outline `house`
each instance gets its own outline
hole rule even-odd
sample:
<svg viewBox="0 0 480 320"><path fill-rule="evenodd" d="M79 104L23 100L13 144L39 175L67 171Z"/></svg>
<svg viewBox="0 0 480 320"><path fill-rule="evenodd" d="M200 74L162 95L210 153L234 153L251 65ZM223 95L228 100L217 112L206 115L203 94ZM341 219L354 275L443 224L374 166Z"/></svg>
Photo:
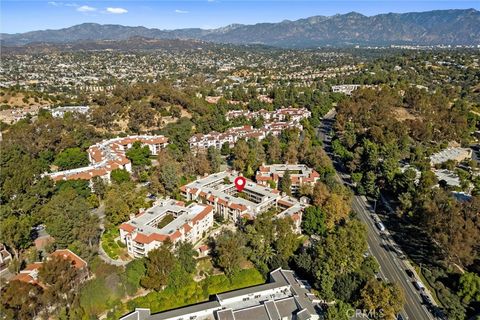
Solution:
<svg viewBox="0 0 480 320"><path fill-rule="evenodd" d="M299 279L293 271L279 268L271 272L267 283L260 285L223 293L217 294L209 301L172 310L152 314L150 309L140 308L124 316L119 320L185 320L189 319L202 320L212 319L223 320L240 320L244 319L259 320L301 319L310 320L320 319L319 299L311 292L311 288L308 282Z"/></svg>
<svg viewBox="0 0 480 320"><path fill-rule="evenodd" d="M51 257L61 257L70 261L71 261L73 267L75 267L79 271L78 276L81 283L89 278L88 266L87 262L71 251L67 249L59 249L52 253L47 259L51 259ZM38 278L39 271L43 264L43 262L33 262L35 263L28 264L20 273L13 277L10 281L15 281L15 280L29 283L39 285L45 288L45 284L41 283Z"/></svg>
<svg viewBox="0 0 480 320"><path fill-rule="evenodd" d="M174 243L181 241L187 241L193 244L202 238L213 225L214 220L213 215L213 208L209 205L193 203L185 208L183 203L174 200L158 200L154 206L148 209L127 222L120 225L120 239L127 247L128 253L134 257L142 257L147 256L150 251L159 247L162 243L168 239Z"/></svg>

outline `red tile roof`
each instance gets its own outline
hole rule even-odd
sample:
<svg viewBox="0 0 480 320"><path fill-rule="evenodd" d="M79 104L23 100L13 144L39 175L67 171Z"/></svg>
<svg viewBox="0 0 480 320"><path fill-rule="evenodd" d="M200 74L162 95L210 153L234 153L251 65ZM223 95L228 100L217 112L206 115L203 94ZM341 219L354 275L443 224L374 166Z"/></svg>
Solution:
<svg viewBox="0 0 480 320"><path fill-rule="evenodd" d="M208 205L206 205L204 209L193 218L192 221L193 223L197 223L199 221L203 220L208 214L212 212L213 208L212 206Z"/></svg>
<svg viewBox="0 0 480 320"><path fill-rule="evenodd" d="M20 272L25 271L30 271L37 270L41 267L43 263L41 262L35 262L30 264L29 264Z"/></svg>
<svg viewBox="0 0 480 320"><path fill-rule="evenodd" d="M170 239L173 241L181 237L182 233L178 230L175 231L175 232L169 235Z"/></svg>
<svg viewBox="0 0 480 320"><path fill-rule="evenodd" d="M289 207L293 206L293 204L287 201L282 200L278 200L278 204L279 204Z"/></svg>
<svg viewBox="0 0 480 320"><path fill-rule="evenodd" d="M192 229L192 227L187 223L186 222L183 226L183 228L185 232L186 233L190 232Z"/></svg>
<svg viewBox="0 0 480 320"><path fill-rule="evenodd" d="M135 227L127 223L122 223L119 227L119 228L128 232L133 232L131 231L135 230Z"/></svg>
<svg viewBox="0 0 480 320"><path fill-rule="evenodd" d="M62 257L66 259L68 259L72 261L74 266L78 269L81 269L87 266L87 262L71 251L67 249L59 249L52 253L51 256L57 256Z"/></svg>

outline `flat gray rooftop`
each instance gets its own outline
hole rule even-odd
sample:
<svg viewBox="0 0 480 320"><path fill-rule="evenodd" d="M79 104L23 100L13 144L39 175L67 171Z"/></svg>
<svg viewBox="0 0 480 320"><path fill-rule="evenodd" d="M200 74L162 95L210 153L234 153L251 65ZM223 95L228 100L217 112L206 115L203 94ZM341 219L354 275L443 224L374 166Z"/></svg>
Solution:
<svg viewBox="0 0 480 320"><path fill-rule="evenodd" d="M141 215L130 220L128 223L138 228L139 231L146 235L154 233L164 234L166 235L174 232L186 223L194 218L200 212L205 209L205 205L193 203L187 207L179 206L176 200L163 200L147 210ZM162 228L157 228L156 226L169 212L177 216L175 219Z"/></svg>

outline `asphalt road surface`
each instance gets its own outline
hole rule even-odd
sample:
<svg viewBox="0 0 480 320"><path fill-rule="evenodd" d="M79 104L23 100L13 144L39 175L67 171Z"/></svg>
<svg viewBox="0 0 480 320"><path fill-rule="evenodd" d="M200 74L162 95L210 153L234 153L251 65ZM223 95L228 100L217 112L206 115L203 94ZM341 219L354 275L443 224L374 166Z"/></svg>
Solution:
<svg viewBox="0 0 480 320"><path fill-rule="evenodd" d="M354 196L352 204L352 208L357 214L360 220L366 224L367 228L367 240L369 247L369 253L376 258L380 266L380 277L389 282L393 282L400 285L405 295L405 301L404 310L400 313L404 319L414 320L435 319L435 317L430 313L422 302L422 298L417 290L413 285L413 280L406 272L407 267L397 253L391 249L390 245L392 240L388 237L388 232L381 232L377 227L372 217L373 209L362 196ZM335 114L332 112L325 116L321 126L318 131L318 136L323 140L325 149L328 155L332 158L329 132L330 132L334 121ZM340 175L336 173L338 180L347 185L348 181L344 181L345 175Z"/></svg>

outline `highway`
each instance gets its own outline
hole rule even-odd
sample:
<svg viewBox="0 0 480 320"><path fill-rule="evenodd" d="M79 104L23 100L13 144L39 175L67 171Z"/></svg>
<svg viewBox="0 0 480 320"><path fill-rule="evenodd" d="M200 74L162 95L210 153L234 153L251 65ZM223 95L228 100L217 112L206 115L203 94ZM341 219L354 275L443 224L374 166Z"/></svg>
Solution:
<svg viewBox="0 0 480 320"><path fill-rule="evenodd" d="M413 285L413 279L404 271L409 268L400 257L401 255L392 250L393 241L389 236L388 231L382 232L376 226L372 215L374 214L373 210L364 197L354 195L352 203L352 209L356 212L359 219L367 225L367 240L369 247L369 253L376 258L380 266L380 270L379 274L382 279L399 284L404 292L405 300L404 309L401 314L403 319L416 320L432 320L436 318L429 312L424 304L418 290ZM318 135L323 141L325 150L333 162L334 160L331 151L331 143L329 133L334 122L335 112L330 112L325 116L321 126L318 131ZM336 172L337 180L346 185L350 183L345 180L349 177L344 174L340 175Z"/></svg>

